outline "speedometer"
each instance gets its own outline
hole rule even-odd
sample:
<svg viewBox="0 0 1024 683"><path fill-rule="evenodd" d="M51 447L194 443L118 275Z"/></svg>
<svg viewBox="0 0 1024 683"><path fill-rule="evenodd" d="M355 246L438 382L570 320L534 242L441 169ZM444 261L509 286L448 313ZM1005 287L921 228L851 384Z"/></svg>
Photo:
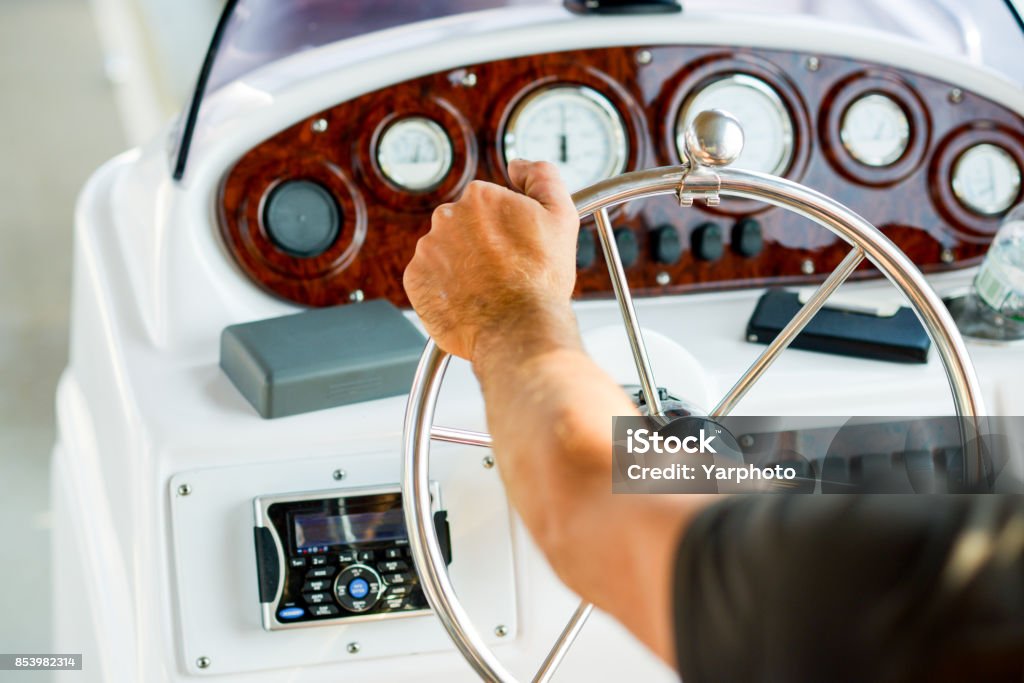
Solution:
<svg viewBox="0 0 1024 683"><path fill-rule="evenodd" d="M624 172L628 156L627 136L623 119L609 100L598 92L586 86L560 85L539 90L527 96L512 113L504 137L504 152L506 161L520 158L535 161L548 161L556 166L571 192Z"/></svg>
<svg viewBox="0 0 1024 683"><path fill-rule="evenodd" d="M708 109L722 109L737 118L744 130L744 145L740 156L731 164L737 168L774 174L784 173L792 161L794 144L794 123L785 105L776 91L764 80L745 74L732 74L711 82L689 97L681 108L676 123L676 145L681 158L685 158L685 131L695 116Z"/></svg>

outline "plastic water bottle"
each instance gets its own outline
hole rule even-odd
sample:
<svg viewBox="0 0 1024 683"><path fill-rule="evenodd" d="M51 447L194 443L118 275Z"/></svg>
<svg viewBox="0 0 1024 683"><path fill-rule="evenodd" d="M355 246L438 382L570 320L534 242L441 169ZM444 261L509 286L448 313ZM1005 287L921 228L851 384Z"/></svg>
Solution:
<svg viewBox="0 0 1024 683"><path fill-rule="evenodd" d="M1008 214L994 239L974 281L975 290L980 300L1000 315L1019 322L1024 322L1024 204L1020 204Z"/></svg>

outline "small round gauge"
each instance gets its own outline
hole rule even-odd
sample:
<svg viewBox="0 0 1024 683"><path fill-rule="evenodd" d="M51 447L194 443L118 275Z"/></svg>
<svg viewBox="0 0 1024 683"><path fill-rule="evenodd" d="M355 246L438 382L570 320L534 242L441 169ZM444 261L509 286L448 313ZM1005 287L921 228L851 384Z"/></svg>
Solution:
<svg viewBox="0 0 1024 683"><path fill-rule="evenodd" d="M998 214L1010 207L1019 194L1021 182L1021 169L1012 156L1002 147L989 143L982 143L973 146L964 151L953 165L952 182L954 193L964 206L977 213L984 215Z"/></svg>
<svg viewBox="0 0 1024 683"><path fill-rule="evenodd" d="M710 83L688 98L680 110L676 124L676 145L680 157L685 159L685 130L695 116L702 111L715 108L726 111L738 119L744 131L744 146L740 155L732 165L737 168L781 175L789 166L794 154L794 123L785 105L776 91L764 80L745 74L732 74Z"/></svg>
<svg viewBox="0 0 1024 683"><path fill-rule="evenodd" d="M624 172L628 156L627 136L623 119L608 99L590 87L562 85L538 90L525 98L511 115L504 137L504 153L507 162L519 158L554 163L571 192Z"/></svg>
<svg viewBox="0 0 1024 683"><path fill-rule="evenodd" d="M843 116L840 129L840 137L845 148L854 159L868 166L879 167L888 166L901 158L909 145L910 125L904 109L893 99L880 93L865 94L850 104Z"/></svg>
<svg viewBox="0 0 1024 683"><path fill-rule="evenodd" d="M434 187L444 179L451 169L453 152L450 138L440 125L426 117L412 116L396 120L382 133L377 150L377 161L385 176L396 185L406 190L421 191Z"/></svg>

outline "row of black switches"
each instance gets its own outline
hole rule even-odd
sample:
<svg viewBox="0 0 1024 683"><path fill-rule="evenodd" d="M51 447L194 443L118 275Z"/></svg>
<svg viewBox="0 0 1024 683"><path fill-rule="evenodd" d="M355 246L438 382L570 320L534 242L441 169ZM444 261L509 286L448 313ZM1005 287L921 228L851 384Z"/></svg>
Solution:
<svg viewBox="0 0 1024 683"><path fill-rule="evenodd" d="M714 222L705 222L694 229L691 234L691 251L698 260L715 261L721 258L725 250L725 241L721 226ZM683 246L678 230L671 225L664 225L651 232L651 245L653 258L656 262L668 265L676 265L683 254ZM743 218L734 225L731 236L732 249L746 258L757 256L763 250L763 236L760 223L754 218ZM614 232L616 244L623 267L628 268L636 264L639 258L639 245L635 232L626 228L616 228ZM577 242L576 265L581 271L590 268L596 260L597 248L594 232L588 229L580 229Z"/></svg>

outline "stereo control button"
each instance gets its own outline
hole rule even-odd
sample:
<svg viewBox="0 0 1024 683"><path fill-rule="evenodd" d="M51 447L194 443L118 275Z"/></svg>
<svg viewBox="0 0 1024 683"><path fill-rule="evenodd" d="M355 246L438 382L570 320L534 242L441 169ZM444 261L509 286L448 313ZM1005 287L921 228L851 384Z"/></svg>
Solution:
<svg viewBox="0 0 1024 683"><path fill-rule="evenodd" d="M374 560L374 555L373 551L359 551L357 554L357 560L360 562L370 562Z"/></svg>
<svg viewBox="0 0 1024 683"><path fill-rule="evenodd" d="M396 585L389 588L386 594L387 598L396 597L403 597L409 594L412 590L409 585Z"/></svg>
<svg viewBox="0 0 1024 683"><path fill-rule="evenodd" d="M331 577L335 572L335 568L330 566L324 566L311 569L306 575L307 580L326 578Z"/></svg>
<svg viewBox="0 0 1024 683"><path fill-rule="evenodd" d="M300 607L287 607L278 611L277 615L280 620L293 620L303 616L305 614L305 610Z"/></svg>
<svg viewBox="0 0 1024 683"><path fill-rule="evenodd" d="M333 604L327 604L326 603L311 607L310 611L312 615L317 617L332 616L337 616L339 613L339 608Z"/></svg>
<svg viewBox="0 0 1024 683"><path fill-rule="evenodd" d="M306 559L303 557L294 557L289 559L289 563L292 568L300 568L306 566Z"/></svg>
<svg viewBox="0 0 1024 683"><path fill-rule="evenodd" d="M353 551L338 552L337 559L340 564L347 564L352 563L356 561L356 553Z"/></svg>
<svg viewBox="0 0 1024 683"><path fill-rule="evenodd" d="M326 592L313 592L311 593L303 593L303 598L308 604L313 605L324 603L330 601L330 594Z"/></svg>
<svg viewBox="0 0 1024 683"><path fill-rule="evenodd" d="M389 548L385 550L385 558L389 560L402 558L404 556L401 548Z"/></svg>
<svg viewBox="0 0 1024 683"><path fill-rule="evenodd" d="M366 597L369 592L369 583L363 578L355 578L350 581L347 588L348 595L356 599L361 599Z"/></svg>
<svg viewBox="0 0 1024 683"><path fill-rule="evenodd" d="M403 561L387 561L378 563L377 566L378 571L385 572L402 572L408 570L408 565Z"/></svg>
<svg viewBox="0 0 1024 683"><path fill-rule="evenodd" d="M387 598L385 602L385 607L390 610L395 611L402 609L405 605L406 601L404 597L397 597L393 598Z"/></svg>
<svg viewBox="0 0 1024 683"><path fill-rule="evenodd" d="M320 556L313 556L310 561L312 566L324 566L327 564L327 560L326 556L318 555Z"/></svg>
<svg viewBox="0 0 1024 683"><path fill-rule="evenodd" d="M329 579L317 579L306 582L302 589L305 592L319 592L329 590L330 584L331 583Z"/></svg>
<svg viewBox="0 0 1024 683"><path fill-rule="evenodd" d="M385 575L384 579L389 584L407 584L414 583L417 581L415 574L407 572L403 572L399 573L392 573Z"/></svg>

